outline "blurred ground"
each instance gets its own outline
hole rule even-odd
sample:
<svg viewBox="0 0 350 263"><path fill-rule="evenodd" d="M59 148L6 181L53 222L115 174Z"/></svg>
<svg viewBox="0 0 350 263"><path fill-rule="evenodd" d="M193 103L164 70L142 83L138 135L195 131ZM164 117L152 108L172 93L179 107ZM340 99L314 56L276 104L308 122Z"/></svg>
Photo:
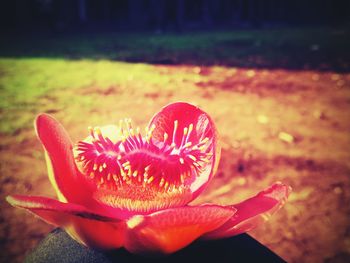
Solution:
<svg viewBox="0 0 350 263"><path fill-rule="evenodd" d="M63 123L74 141L85 138L88 126L116 123L120 118L129 117L139 126L145 126L154 113L167 104L178 100L197 104L213 117L221 134L223 149L219 171L209 187L195 202L215 202L225 204L235 203L266 187L275 181L282 181L291 185L294 191L285 207L274 216L268 223L250 233L255 237L289 262L348 262L350 258L350 129L350 77L346 49L340 44L319 37L321 43L332 42L333 53L321 52L314 56L323 46L316 41L313 47L303 38L294 36L294 41L283 47L280 56L269 44L274 38L265 31L265 38L272 39L265 48L252 50L241 56L232 54L220 57L225 52L207 46L193 58L197 45L186 45L186 36L180 37L181 50L162 52L174 60L163 60L163 65L135 63L116 61L107 56L91 56L80 51L91 48L63 38L67 47L72 47L77 57L69 55L66 50L57 52L53 56L48 55L56 47L44 47L41 54L37 46L27 44L34 49L25 49L25 43L16 43L17 47L10 45L2 49L0 63L1 120L0 131L1 162L0 193L1 205L0 226L1 262L20 262L26 253L52 228L27 213L11 207L3 201L6 195L15 193L26 194L38 194L53 197L53 191L46 176L46 169L42 149L31 126L32 121L39 112L50 113ZM138 57L137 61L153 62L159 59L156 53L151 60L151 53L139 51L130 55ZM155 45L176 46L169 38L163 38L163 44L156 36ZM259 39L264 33L250 33L250 39ZM328 31L323 34L336 35L341 31ZM114 59L121 60L119 52L107 51L116 54ZM215 58L217 50L218 57L214 60L209 60L206 53ZM252 57L250 64L245 66L247 57ZM229 45L233 51L231 38L227 37ZM278 63L284 57L285 65ZM214 34L208 39L218 39ZM295 57L299 49L301 56ZM186 54L191 54L186 62Z"/></svg>

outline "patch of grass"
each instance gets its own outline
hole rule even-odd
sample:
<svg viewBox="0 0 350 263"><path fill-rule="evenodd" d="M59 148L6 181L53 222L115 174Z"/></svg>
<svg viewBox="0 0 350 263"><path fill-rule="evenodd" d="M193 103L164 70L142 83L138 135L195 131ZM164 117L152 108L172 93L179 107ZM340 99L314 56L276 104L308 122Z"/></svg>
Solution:
<svg viewBox="0 0 350 263"><path fill-rule="evenodd" d="M28 59L0 59L0 93L1 99L0 103L1 117L0 132L5 133L13 133L20 128L25 127L32 122L32 116L26 113L35 113L39 111L55 110L58 107L64 107L70 104L78 103L80 107L88 107L95 104L93 93L88 96L74 96L74 90L85 87L95 87L100 93L112 87L126 87L129 81L140 82L140 85L164 85L169 80L167 76L154 71L151 66L144 64L133 64L122 62L114 62L103 60L96 61L88 60L80 60L76 61L61 59L33 58Z"/></svg>

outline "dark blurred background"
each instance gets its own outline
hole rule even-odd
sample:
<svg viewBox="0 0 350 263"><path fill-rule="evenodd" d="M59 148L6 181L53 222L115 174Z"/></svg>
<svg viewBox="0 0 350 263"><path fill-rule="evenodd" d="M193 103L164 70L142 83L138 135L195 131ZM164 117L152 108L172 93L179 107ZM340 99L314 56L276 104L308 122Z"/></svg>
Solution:
<svg viewBox="0 0 350 263"><path fill-rule="evenodd" d="M349 10L350 2L345 0L325 1L312 0L308 1L298 0L268 0L264 1L258 0L195 0L191 1L179 0L57 0L14 0L1 2L0 13L1 29L5 31L14 30L22 30L65 31L74 29L91 28L98 26L115 30L125 29L142 30L155 30L159 32L171 30L179 31L193 29L214 29L223 28L227 29L240 28L292 25L338 25L350 22Z"/></svg>
<svg viewBox="0 0 350 263"><path fill-rule="evenodd" d="M0 9L0 31L2 38L0 42L0 57L48 57L76 59L106 59L115 61L140 62L173 65L179 64L212 65L220 65L244 67L303 69L332 70L348 73L350 54L347 50L350 43L349 31L350 19L348 12L350 8L350 1L340 0L333 1L249 0L196 0L192 1L178 0L16 0L12 1L2 1Z"/></svg>

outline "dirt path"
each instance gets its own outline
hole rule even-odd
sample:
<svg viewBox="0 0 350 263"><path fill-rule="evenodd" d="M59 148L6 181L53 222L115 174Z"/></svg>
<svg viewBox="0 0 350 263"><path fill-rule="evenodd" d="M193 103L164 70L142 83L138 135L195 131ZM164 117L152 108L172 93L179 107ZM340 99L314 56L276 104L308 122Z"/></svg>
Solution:
<svg viewBox="0 0 350 263"><path fill-rule="evenodd" d="M283 181L291 185L294 191L285 207L268 223L251 233L257 239L290 262L346 262L350 257L350 88L350 74L337 74L330 72L240 69L219 67L177 66L150 66L156 74L170 76L167 83L143 85L142 80L132 78L122 85L103 87L89 85L78 90L61 89L40 98L39 102L46 105L45 109L62 122L75 141L87 135L86 127L90 125L101 125L115 122L124 117L131 117L137 125L144 126L155 112L168 103L180 100L197 104L213 116L221 135L223 147L222 159L218 173L209 187L196 203L206 201L230 204L252 195L275 181ZM41 147L35 137L34 130L22 129L14 136L1 136L0 198L13 193L54 196L46 175L46 169ZM22 210L12 208L2 201L0 218L1 262L20 262L26 253L52 228ZM82 107L78 98L68 104L60 105L60 96L82 97L93 96L101 103L97 107ZM36 112L22 112L29 115L34 119ZM79 115L70 115L81 108Z"/></svg>

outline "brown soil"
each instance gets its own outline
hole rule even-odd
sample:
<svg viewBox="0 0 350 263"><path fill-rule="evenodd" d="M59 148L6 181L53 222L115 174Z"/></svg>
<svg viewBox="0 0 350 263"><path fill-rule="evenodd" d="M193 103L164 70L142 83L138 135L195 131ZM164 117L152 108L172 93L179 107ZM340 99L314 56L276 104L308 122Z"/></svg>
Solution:
<svg viewBox="0 0 350 263"><path fill-rule="evenodd" d="M330 72L276 70L262 70L189 66L152 66L160 74L175 75L181 72L183 77L171 79L166 87L133 85L103 89L90 86L79 90L78 95L85 96L93 93L101 98L101 106L82 113L83 118L73 119L69 117L70 106L64 107L52 105L52 114L64 124L74 140L85 138L87 126L114 122L123 117L130 117L140 126L145 125L154 113L168 103L180 100L195 103L212 115L221 135L223 150L219 171L208 188L195 203L210 202L225 204L235 203L257 192L275 181L282 181L293 186L293 193L284 208L267 223L251 233L255 237L289 262L349 262L350 256L350 74L337 74ZM1 135L0 197L3 201L7 194L37 194L54 197L53 191L46 176L46 169L41 147L33 131L24 129L15 136ZM51 227L24 211L10 206L1 200L0 230L1 262L20 262L26 253L31 249L47 234ZM186 77L186 72L196 73L198 78ZM69 93L76 97L76 91L62 90ZM58 92L49 96L54 99L61 94ZM48 98L41 98L44 103Z"/></svg>

